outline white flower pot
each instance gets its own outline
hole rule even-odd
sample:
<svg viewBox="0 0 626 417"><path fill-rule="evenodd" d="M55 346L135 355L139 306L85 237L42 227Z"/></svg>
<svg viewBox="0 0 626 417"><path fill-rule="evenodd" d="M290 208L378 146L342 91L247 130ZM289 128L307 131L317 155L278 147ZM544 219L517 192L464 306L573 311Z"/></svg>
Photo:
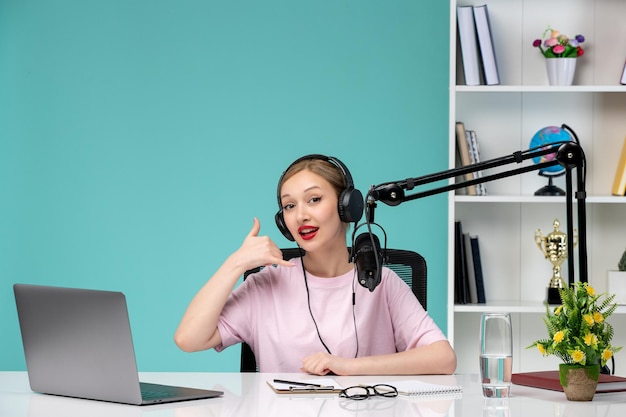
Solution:
<svg viewBox="0 0 626 417"><path fill-rule="evenodd" d="M615 294L616 296L614 300L615 303L623 305L626 304L626 271L609 270L607 273L607 290L608 294Z"/></svg>
<svg viewBox="0 0 626 417"><path fill-rule="evenodd" d="M567 86L572 85L575 71L577 58L546 58L545 61L549 84L553 86Z"/></svg>

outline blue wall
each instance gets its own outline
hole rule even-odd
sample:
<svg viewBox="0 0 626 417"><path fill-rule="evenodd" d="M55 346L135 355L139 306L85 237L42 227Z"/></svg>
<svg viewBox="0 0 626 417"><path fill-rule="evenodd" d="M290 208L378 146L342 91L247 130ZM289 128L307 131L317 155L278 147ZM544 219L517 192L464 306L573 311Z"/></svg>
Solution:
<svg viewBox="0 0 626 417"><path fill-rule="evenodd" d="M285 166L305 153L324 153L339 157L351 168L357 187L364 191L371 185L442 170L447 166L449 2L406 0L373 1L357 0L233 0L221 2L204 0L4 0L0 2L0 334L0 370L25 370L12 290L14 282L119 290L127 294L139 368L143 371L238 371L238 347L222 352L183 353L173 344L172 335L190 298L220 264L240 244L256 215L262 223L261 231L283 246L288 244L273 224L276 182ZM424 254L429 263L429 311L444 330L446 323L446 196L439 196L391 208L380 204L375 219L387 229L389 247L411 248Z"/></svg>

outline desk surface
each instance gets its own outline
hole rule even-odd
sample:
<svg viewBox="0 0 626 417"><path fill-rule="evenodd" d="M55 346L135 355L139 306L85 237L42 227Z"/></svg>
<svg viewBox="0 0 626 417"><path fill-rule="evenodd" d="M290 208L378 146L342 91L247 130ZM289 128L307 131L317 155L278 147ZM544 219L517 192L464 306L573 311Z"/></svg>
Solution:
<svg viewBox="0 0 626 417"><path fill-rule="evenodd" d="M462 398L456 399L437 398L425 399L403 397L393 398L373 398L362 401L341 399L336 394L308 395L277 395L267 386L266 381L276 377L287 379L312 379L311 375L293 374L183 373L140 373L141 381L222 390L226 394L220 398L147 406L134 406L53 396L34 393L30 390L26 372L0 372L0 417L57 417L98 417L102 416L133 417L145 416L152 417L170 416L181 417L226 417L359 416L396 416L504 417L552 416L557 417L623 417L626 413L626 393L597 394L592 402L579 403L567 401L563 393L513 385L511 397L505 400L483 400L478 375L427 376L399 377L395 376L333 377L342 386L402 379L418 379L426 382L462 385L463 391Z"/></svg>

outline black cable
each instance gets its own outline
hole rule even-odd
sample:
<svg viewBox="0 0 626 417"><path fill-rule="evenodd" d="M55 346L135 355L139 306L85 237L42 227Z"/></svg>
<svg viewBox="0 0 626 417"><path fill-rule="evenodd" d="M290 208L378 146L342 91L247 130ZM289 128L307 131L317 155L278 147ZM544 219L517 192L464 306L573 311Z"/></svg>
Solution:
<svg viewBox="0 0 626 417"><path fill-rule="evenodd" d="M352 311L354 328L356 343L356 347L355 356L353 357L357 358L358 357L359 347L359 341L358 337L356 321L355 312L356 297L355 284L357 277L356 268L353 269L352 294Z"/></svg>
<svg viewBox="0 0 626 417"><path fill-rule="evenodd" d="M319 339L321 343L327 352L332 356L332 353L324 341L319 330L319 328L312 311L310 300L310 293L308 285L308 281L303 259L304 255L304 252L301 247L299 247L301 254L301 263L307 296L307 301L308 309L316 330ZM352 289L352 307L353 323L355 331L356 347L355 358L357 357L359 348L356 320L355 313L355 286L354 286L356 274L356 269L355 274L353 278Z"/></svg>
<svg viewBox="0 0 626 417"><path fill-rule="evenodd" d="M306 271L304 265L303 258L301 258L301 262L303 273L305 285L307 296L307 302L310 315L313 321L319 339L323 346L329 354L333 355L330 350L322 338L316 321L313 314L310 301L310 294L308 284L308 280L306 275Z"/></svg>

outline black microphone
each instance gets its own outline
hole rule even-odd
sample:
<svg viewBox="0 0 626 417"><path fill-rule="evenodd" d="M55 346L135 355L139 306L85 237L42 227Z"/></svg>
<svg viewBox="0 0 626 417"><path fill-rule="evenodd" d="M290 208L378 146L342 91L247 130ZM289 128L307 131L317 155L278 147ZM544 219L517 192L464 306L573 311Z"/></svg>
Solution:
<svg viewBox="0 0 626 417"><path fill-rule="evenodd" d="M356 238L354 245L354 254L359 284L373 292L376 286L380 284L381 280L381 270L383 261L379 239L375 234L369 233L363 233Z"/></svg>

